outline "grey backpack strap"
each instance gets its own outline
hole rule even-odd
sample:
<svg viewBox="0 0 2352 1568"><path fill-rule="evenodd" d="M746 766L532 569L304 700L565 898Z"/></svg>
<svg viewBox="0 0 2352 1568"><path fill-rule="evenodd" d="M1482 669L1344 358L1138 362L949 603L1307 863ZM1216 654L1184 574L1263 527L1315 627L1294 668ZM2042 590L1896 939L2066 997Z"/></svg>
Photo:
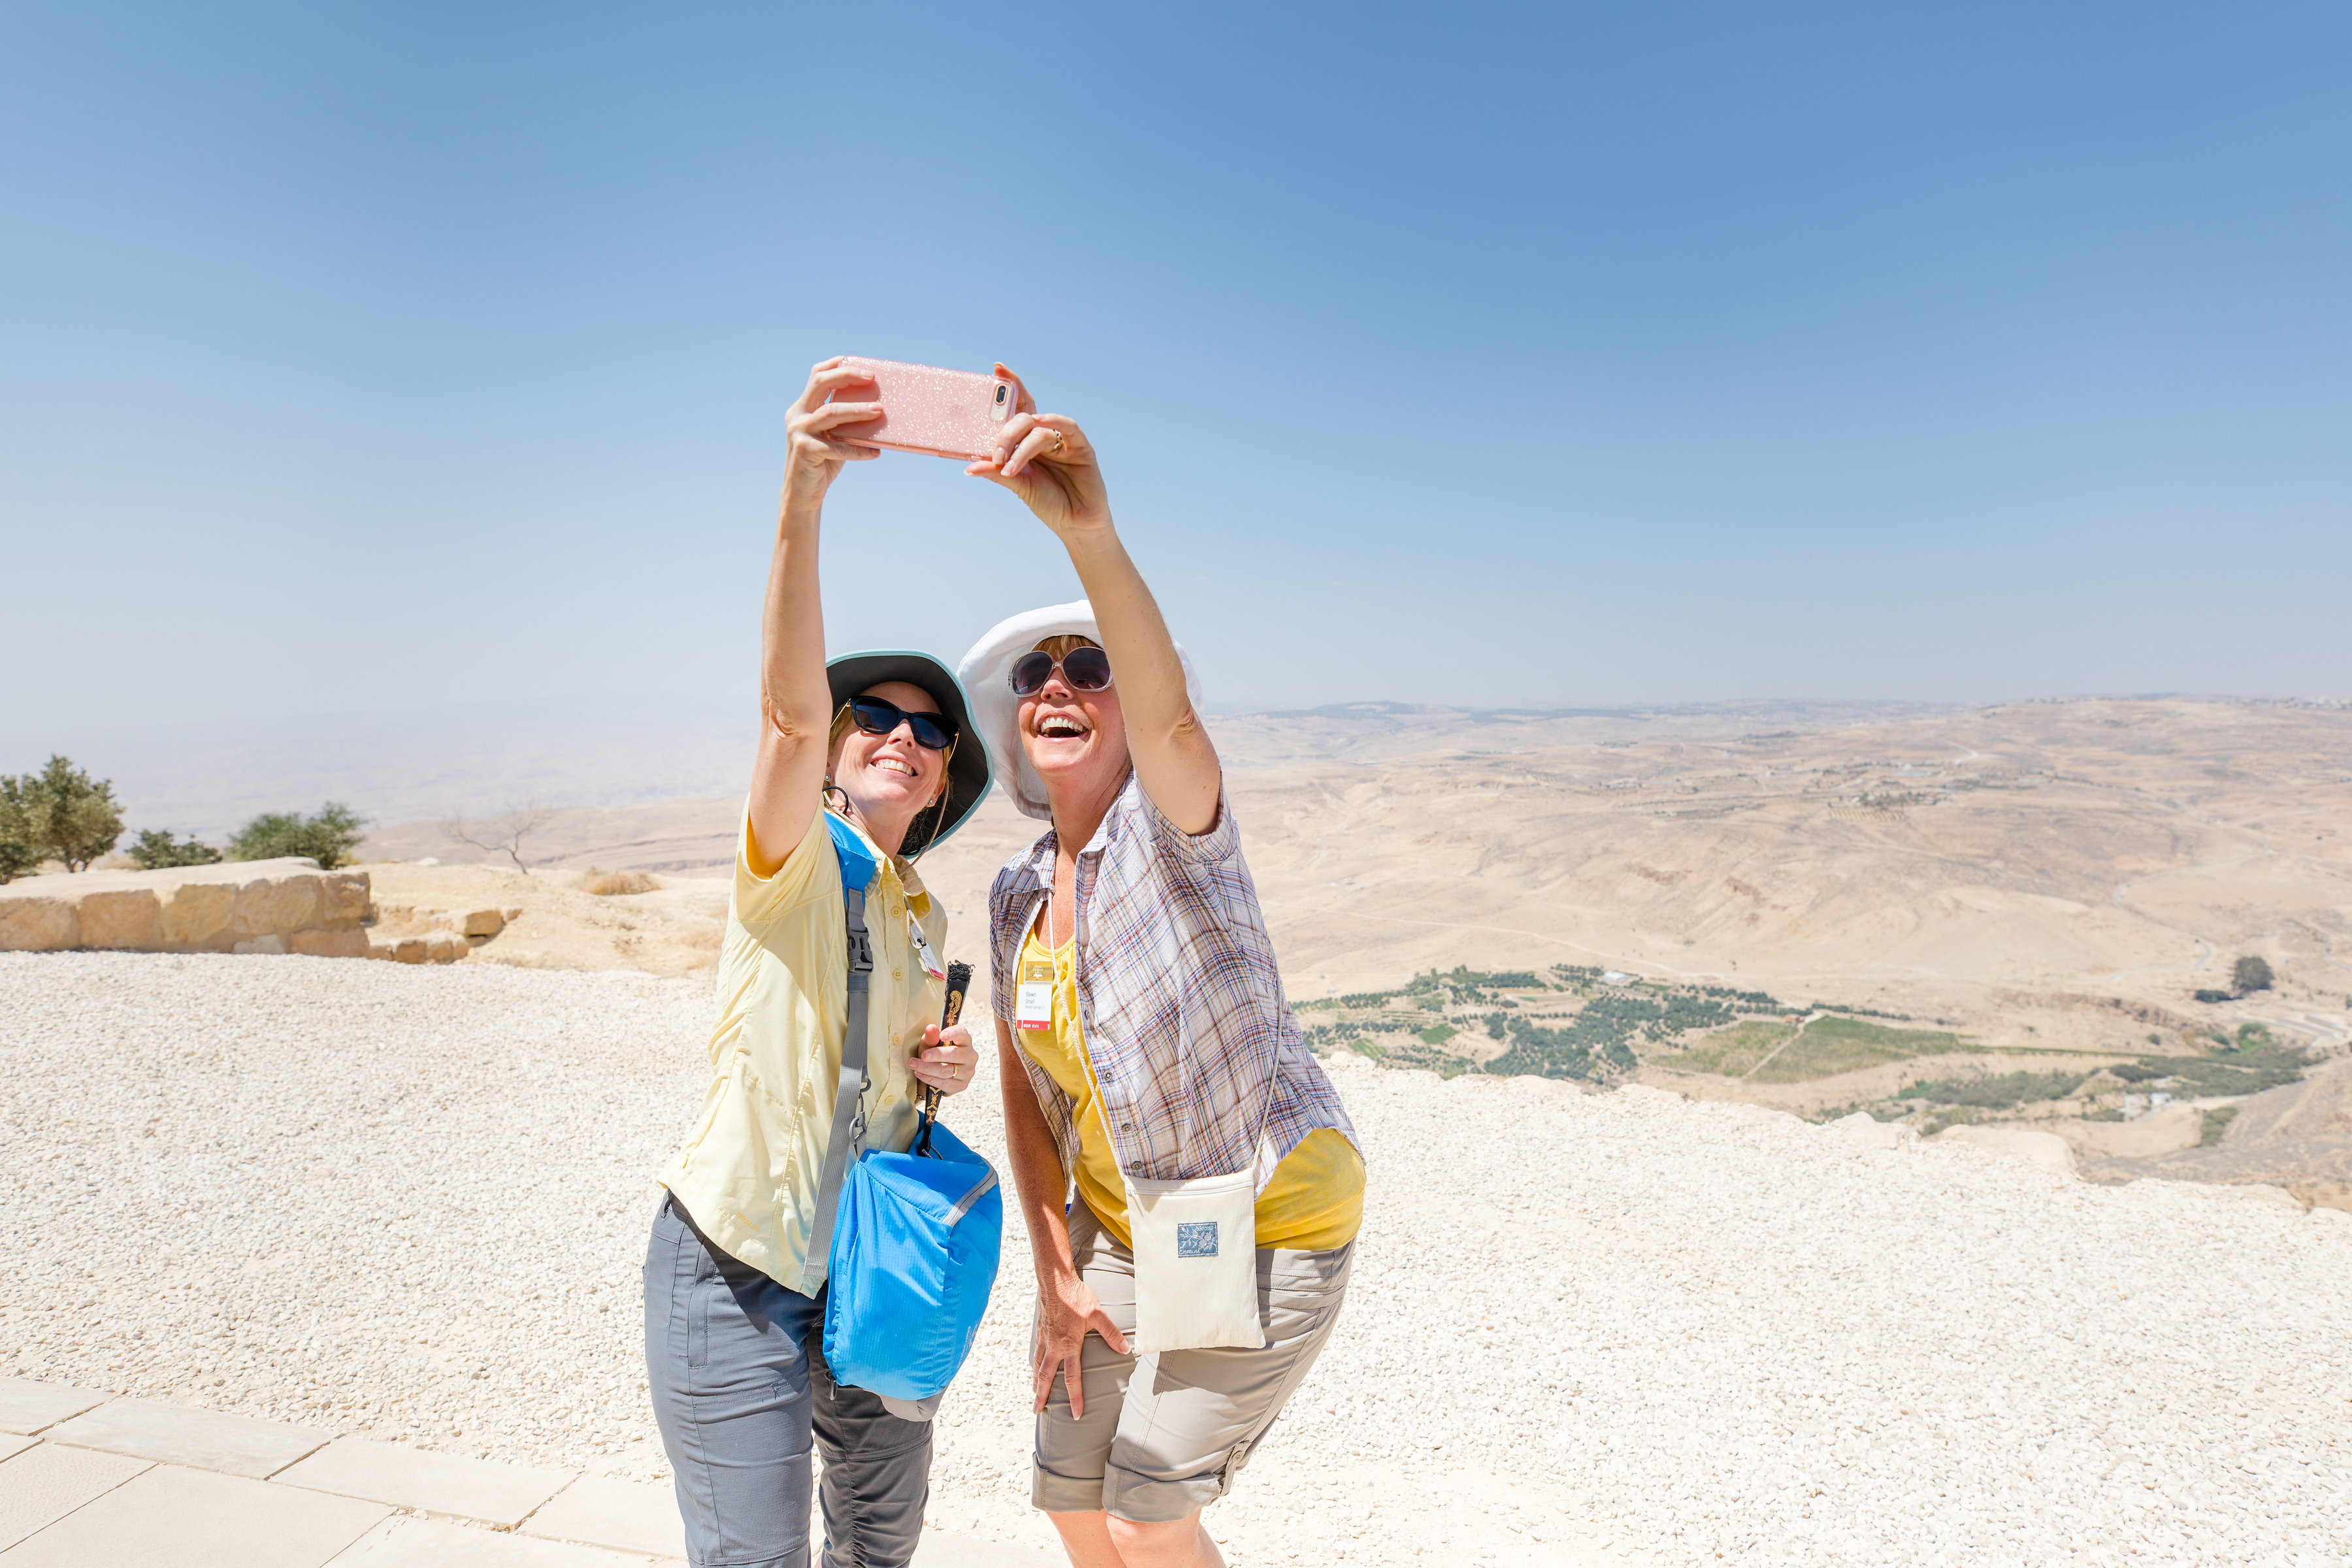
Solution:
<svg viewBox="0 0 2352 1568"><path fill-rule="evenodd" d="M866 1130L861 1100L868 1081L866 1075L872 949L864 914L864 889L845 890L847 933L847 1024L833 1120L807 1252L811 1263L827 1260L843 1179Z"/></svg>

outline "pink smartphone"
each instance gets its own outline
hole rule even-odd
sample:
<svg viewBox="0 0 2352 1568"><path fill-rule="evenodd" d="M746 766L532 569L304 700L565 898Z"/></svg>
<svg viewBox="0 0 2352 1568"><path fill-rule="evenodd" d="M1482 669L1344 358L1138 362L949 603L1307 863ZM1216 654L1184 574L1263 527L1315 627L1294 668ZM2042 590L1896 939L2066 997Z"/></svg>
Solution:
<svg viewBox="0 0 2352 1568"><path fill-rule="evenodd" d="M1003 424L1019 409L1021 386L1014 379L848 355L845 363L866 373L878 385L878 395L858 391L837 396L836 401L880 401L886 412L879 424L840 432L836 438L846 444L920 453L968 461L987 458Z"/></svg>

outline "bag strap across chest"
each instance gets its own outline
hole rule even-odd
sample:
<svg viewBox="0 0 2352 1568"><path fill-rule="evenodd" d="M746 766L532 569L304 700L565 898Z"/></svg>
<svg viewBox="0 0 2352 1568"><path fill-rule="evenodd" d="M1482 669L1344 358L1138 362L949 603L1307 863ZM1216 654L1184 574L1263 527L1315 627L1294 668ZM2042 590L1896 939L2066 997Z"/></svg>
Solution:
<svg viewBox="0 0 2352 1568"><path fill-rule="evenodd" d="M841 864L847 940L846 1031L843 1045L835 1110L807 1252L809 1259L829 1258L831 1240L844 1175L862 1142L866 1123L861 1103L871 1080L866 1074L873 957L872 944L865 916L866 889L879 864L853 829L828 812L825 818Z"/></svg>

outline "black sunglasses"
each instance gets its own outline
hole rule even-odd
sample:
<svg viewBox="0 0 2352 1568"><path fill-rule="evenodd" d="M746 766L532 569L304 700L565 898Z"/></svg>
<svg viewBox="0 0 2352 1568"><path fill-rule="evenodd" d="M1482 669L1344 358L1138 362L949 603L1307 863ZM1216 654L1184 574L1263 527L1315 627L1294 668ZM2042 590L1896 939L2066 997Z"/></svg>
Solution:
<svg viewBox="0 0 2352 1568"><path fill-rule="evenodd" d="M847 703L858 729L868 735L889 736L903 723L909 725L913 738L923 748L937 752L947 751L954 742L957 732L954 724L938 713L904 710L885 700L868 696L853 697Z"/></svg>
<svg viewBox="0 0 2352 1568"><path fill-rule="evenodd" d="M1108 654L1100 647L1082 647L1072 649L1059 660L1042 649L1030 652L1014 662L1010 675L1012 689L1018 697L1029 697L1040 691L1058 665L1067 684L1078 691L1096 692L1108 689L1113 682Z"/></svg>

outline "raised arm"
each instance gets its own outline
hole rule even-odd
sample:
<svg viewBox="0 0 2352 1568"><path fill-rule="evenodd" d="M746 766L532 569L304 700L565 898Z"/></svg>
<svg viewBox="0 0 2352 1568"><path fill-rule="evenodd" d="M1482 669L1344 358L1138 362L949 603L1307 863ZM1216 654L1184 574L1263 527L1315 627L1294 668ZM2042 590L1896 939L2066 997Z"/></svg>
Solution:
<svg viewBox="0 0 2352 1568"><path fill-rule="evenodd" d="M1062 542L1090 601L1112 668L1137 779L1160 812L1187 835L1205 834L1216 822L1222 770L1212 742L1188 698L1180 660L1156 602L1115 531L1097 453L1075 421L1062 416L1040 416L1024 387L1020 412L1007 423L993 457L966 469L1014 491ZM997 374L1013 378L1001 363Z"/></svg>
<svg viewBox="0 0 2352 1568"><path fill-rule="evenodd" d="M762 723L749 798L751 870L771 876L803 838L819 807L833 707L826 677L818 572L819 525L824 496L845 461L873 458L878 452L830 438L839 428L877 417L878 403L826 401L845 389L868 384L834 359L818 363L788 417L789 458L763 608L761 680Z"/></svg>

